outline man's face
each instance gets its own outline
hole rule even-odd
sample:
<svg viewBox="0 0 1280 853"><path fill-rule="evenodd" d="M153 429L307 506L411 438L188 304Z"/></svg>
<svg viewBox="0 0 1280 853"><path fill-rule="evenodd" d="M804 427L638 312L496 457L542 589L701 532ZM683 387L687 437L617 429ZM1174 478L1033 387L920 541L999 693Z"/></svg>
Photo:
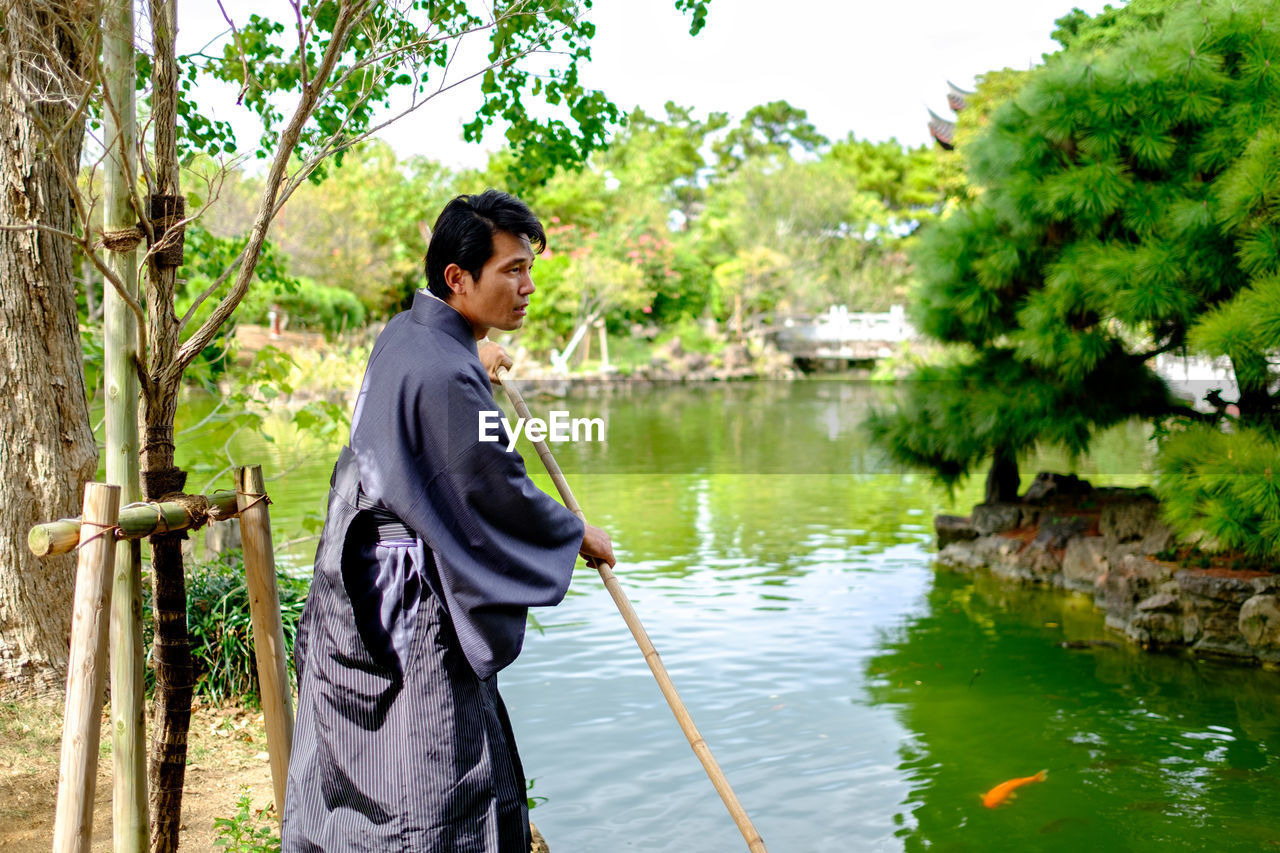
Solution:
<svg viewBox="0 0 1280 853"><path fill-rule="evenodd" d="M522 326L531 294L536 290L531 275L534 256L528 237L498 231L493 234L493 254L483 267L478 278L473 278L469 272L452 265L445 270L445 277L453 293L449 303L471 323L477 339L483 338L491 327L510 332Z"/></svg>

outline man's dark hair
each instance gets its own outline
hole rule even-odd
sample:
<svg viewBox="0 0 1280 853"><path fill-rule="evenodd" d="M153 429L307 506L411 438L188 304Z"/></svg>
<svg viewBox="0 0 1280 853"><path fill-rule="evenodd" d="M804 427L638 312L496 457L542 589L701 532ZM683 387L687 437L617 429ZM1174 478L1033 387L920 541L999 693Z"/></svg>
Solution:
<svg viewBox="0 0 1280 853"><path fill-rule="evenodd" d="M478 279L484 266L493 255L493 235L500 231L528 238L536 254L545 250L546 238L542 224L524 202L505 192L489 189L478 195L459 195L447 204L435 223L424 262L427 285L431 293L447 301L452 294L444 278L445 268L454 262Z"/></svg>

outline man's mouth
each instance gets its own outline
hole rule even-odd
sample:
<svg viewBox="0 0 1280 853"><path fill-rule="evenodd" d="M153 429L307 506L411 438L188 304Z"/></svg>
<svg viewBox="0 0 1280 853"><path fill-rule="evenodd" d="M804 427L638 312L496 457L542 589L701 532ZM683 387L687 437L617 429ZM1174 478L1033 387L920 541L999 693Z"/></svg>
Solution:
<svg viewBox="0 0 1280 853"><path fill-rule="evenodd" d="M528 303L518 306L514 309L514 313L520 316L524 316L527 312Z"/></svg>

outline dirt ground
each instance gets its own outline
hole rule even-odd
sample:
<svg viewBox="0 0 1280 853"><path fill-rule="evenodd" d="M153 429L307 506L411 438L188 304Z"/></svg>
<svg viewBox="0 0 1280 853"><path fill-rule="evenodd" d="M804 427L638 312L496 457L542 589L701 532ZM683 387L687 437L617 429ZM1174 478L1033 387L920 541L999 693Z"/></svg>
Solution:
<svg viewBox="0 0 1280 853"><path fill-rule="evenodd" d="M248 792L255 812L272 804L272 788L261 713L236 707L196 706L193 710L183 804L182 849L193 851L217 850L214 819L235 817L240 794ZM39 700L0 703L0 849L9 853L31 853L49 851L52 842L63 709L60 703ZM107 739L100 748L92 851L111 851L111 763L109 728L104 714L102 730Z"/></svg>

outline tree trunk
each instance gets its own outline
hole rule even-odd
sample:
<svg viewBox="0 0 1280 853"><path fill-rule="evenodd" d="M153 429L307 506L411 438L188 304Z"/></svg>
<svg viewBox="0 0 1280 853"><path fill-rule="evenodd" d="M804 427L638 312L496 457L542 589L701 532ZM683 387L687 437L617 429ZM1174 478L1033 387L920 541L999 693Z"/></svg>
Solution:
<svg viewBox="0 0 1280 853"><path fill-rule="evenodd" d="M992 462L986 482L984 504L1017 501L1020 484L1020 477L1016 453L1012 453L1006 448L997 448L993 453Z"/></svg>
<svg viewBox="0 0 1280 853"><path fill-rule="evenodd" d="M144 434L141 471L144 491L149 501L183 491L187 474L174 466L174 423L183 372L174 370L180 326L174 308L177 269L181 264L180 230L173 218L181 215L178 161L176 153L176 107L177 79L174 46L176 32L174 0L150 0L153 33L152 98L154 133L154 183L150 188L150 225L154 240L147 268L148 379L143 390ZM185 579L181 543L186 531L151 536L153 603L155 623L153 658L155 666L154 731L148 776L151 810L151 853L172 853L178 849L192 694L192 666L186 611Z"/></svg>
<svg viewBox="0 0 1280 853"><path fill-rule="evenodd" d="M1233 359L1233 370L1239 386L1238 410L1241 423L1248 426L1280 430L1280 412L1270 391L1271 373L1266 355L1255 353Z"/></svg>
<svg viewBox="0 0 1280 853"><path fill-rule="evenodd" d="M0 398L6 401L0 409L0 530L6 543L0 555L0 692L60 692L65 682L75 561L74 554L38 561L24 545L28 529L35 523L78 514L82 484L94 475L98 454L89 422L76 314L72 243L35 225L73 233L77 227L66 177L77 175L84 124L83 113L74 117L87 58L94 56L92 4L4 4L0 33L0 225L33 229L0 231ZM49 45L51 60L36 68L25 62L33 45Z"/></svg>

